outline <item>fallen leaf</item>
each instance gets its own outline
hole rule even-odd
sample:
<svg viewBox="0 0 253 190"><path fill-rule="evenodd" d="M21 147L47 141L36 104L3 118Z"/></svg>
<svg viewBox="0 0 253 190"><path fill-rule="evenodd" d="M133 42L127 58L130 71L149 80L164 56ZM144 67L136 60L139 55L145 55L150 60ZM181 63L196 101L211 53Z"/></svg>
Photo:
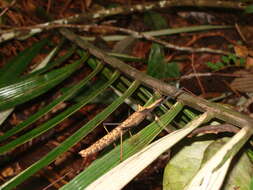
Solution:
<svg viewBox="0 0 253 190"><path fill-rule="evenodd" d="M84 1L85 3L86 8L89 8L92 2L92 0L86 0Z"/></svg>
<svg viewBox="0 0 253 190"><path fill-rule="evenodd" d="M253 46L253 26L249 26L247 25L245 26L236 24L236 28L241 37L245 43L251 46L252 44Z"/></svg>
<svg viewBox="0 0 253 190"><path fill-rule="evenodd" d="M233 89L243 92L253 92L253 73L251 73L247 71L245 71L241 70L234 73L235 74L239 74L243 76L238 78L237 78L232 81L231 84L230 84Z"/></svg>
<svg viewBox="0 0 253 190"><path fill-rule="evenodd" d="M247 57L246 62L246 67L245 65L246 69L250 69L253 68L253 58L251 57Z"/></svg>
<svg viewBox="0 0 253 190"><path fill-rule="evenodd" d="M249 53L248 50L249 49L245 46L241 46L237 45L238 46L234 46L234 50L237 56L242 57L247 57Z"/></svg>
<svg viewBox="0 0 253 190"><path fill-rule="evenodd" d="M193 142L191 145L185 146L175 155L172 158L167 165L164 172L163 183L163 189L166 190L180 190L184 188L187 184L194 176L199 169L203 158L204 152L205 150L212 141L196 141L198 142Z"/></svg>

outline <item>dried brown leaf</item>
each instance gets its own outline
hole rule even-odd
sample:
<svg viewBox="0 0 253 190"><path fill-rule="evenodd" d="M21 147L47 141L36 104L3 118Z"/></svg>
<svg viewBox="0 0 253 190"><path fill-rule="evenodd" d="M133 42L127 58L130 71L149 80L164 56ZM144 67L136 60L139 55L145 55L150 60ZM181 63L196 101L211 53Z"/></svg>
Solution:
<svg viewBox="0 0 253 190"><path fill-rule="evenodd" d="M84 0L86 8L89 8L92 2L92 0Z"/></svg>
<svg viewBox="0 0 253 190"><path fill-rule="evenodd" d="M246 62L246 69L250 69L253 68L253 58L251 57L247 57Z"/></svg>
<svg viewBox="0 0 253 190"><path fill-rule="evenodd" d="M253 26L247 26L249 25L245 26L239 25L237 23L236 28L237 30L244 42L248 44L248 45L252 45L253 43Z"/></svg>
<svg viewBox="0 0 253 190"><path fill-rule="evenodd" d="M239 78L234 79L231 83L231 86L232 88L242 92L253 92L253 73L241 70L242 71L238 71L234 73L237 74L241 74L244 76Z"/></svg>
<svg viewBox="0 0 253 190"><path fill-rule="evenodd" d="M249 53L248 48L245 46L240 46L238 45L234 47L235 52L237 56L242 57L247 57Z"/></svg>

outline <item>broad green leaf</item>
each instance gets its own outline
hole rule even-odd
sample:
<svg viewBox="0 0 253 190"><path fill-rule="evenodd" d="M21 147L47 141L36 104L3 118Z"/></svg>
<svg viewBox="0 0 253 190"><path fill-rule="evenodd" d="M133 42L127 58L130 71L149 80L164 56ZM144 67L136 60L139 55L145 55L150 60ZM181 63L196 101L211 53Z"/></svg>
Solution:
<svg viewBox="0 0 253 190"><path fill-rule="evenodd" d="M14 127L10 130L5 133L3 134L5 135L0 136L0 141L2 141L13 135L22 130L34 122L47 113L51 110L56 106L65 100L69 98L78 91L92 78L103 68L102 64L99 64L93 72L77 84L70 88L65 92L64 92L62 96L54 100L48 105L40 109L39 111L32 115L26 120ZM97 88L98 90L101 86Z"/></svg>
<svg viewBox="0 0 253 190"><path fill-rule="evenodd" d="M249 139L252 135L250 127L244 127L242 128L241 128L239 132L238 132L223 145L222 144L220 149L219 150L215 152L214 148L210 146L210 150L214 150L215 154L211 153L208 154L212 157L206 160L209 160L202 166L198 172L187 186L187 190L203 189L214 190L219 190L223 183L225 178L225 174L227 174L229 170L229 165L234 162L231 162L234 157ZM227 139L221 139L224 141Z"/></svg>
<svg viewBox="0 0 253 190"><path fill-rule="evenodd" d="M230 64L230 60L228 56L222 56L221 59L224 63L229 64Z"/></svg>
<svg viewBox="0 0 253 190"><path fill-rule="evenodd" d="M35 76L20 82L18 82L2 88L0 88L0 110L4 110L25 102L42 94L49 90L61 82L69 76L75 71L79 68L80 64L87 59L87 57L83 57L83 58L76 62L59 69L57 69L41 76Z"/></svg>
<svg viewBox="0 0 253 190"><path fill-rule="evenodd" d="M217 69L216 65L212 62L207 62L204 64L208 65L206 66L213 70L217 70Z"/></svg>
<svg viewBox="0 0 253 190"><path fill-rule="evenodd" d="M253 13L253 5L250 5L246 7L244 11L246 14L250 14Z"/></svg>
<svg viewBox="0 0 253 190"><path fill-rule="evenodd" d="M187 184L194 176L199 169L203 159L204 153L205 150L212 141L201 141L191 142L190 140L186 140L183 144L182 142L180 147L176 147L179 149L178 151L172 158L167 165L164 172L163 181L163 190L182 190Z"/></svg>
<svg viewBox="0 0 253 190"><path fill-rule="evenodd" d="M153 122L138 133L125 141L122 145L123 154L122 160L120 160L121 149L120 145L119 145L99 159L95 161L87 168L70 182L61 188L63 190L77 189L78 188L83 189L92 182L109 170L118 164L143 148L151 142L160 132L164 126L168 125L183 108L182 104L176 103L167 113L160 117L158 122L156 121Z"/></svg>
<svg viewBox="0 0 253 190"><path fill-rule="evenodd" d="M166 73L165 66L166 66L164 60L164 50L163 46L159 45L160 44L153 43L151 49L149 56L148 63L147 74L153 77L160 79L165 77L165 71Z"/></svg>
<svg viewBox="0 0 253 190"><path fill-rule="evenodd" d="M56 159L56 157L67 151L67 150L73 146L82 139L97 126L115 110L124 102L125 98L129 97L136 89L139 85L139 82L135 81L124 94L115 101L101 112L98 114L91 120L82 127L71 136L67 138L64 142L54 149L41 159L20 173L5 183L1 186L0 187L1 190L8 190L12 189L24 181L29 177ZM107 87L118 78L118 73L115 73L107 84L108 85ZM95 97L93 93L90 98L91 98Z"/></svg>
<svg viewBox="0 0 253 190"><path fill-rule="evenodd" d="M218 62L214 64L217 66L218 70L224 68L226 65L222 62Z"/></svg>
<svg viewBox="0 0 253 190"><path fill-rule="evenodd" d="M147 74L151 76L159 79L173 77L179 77L180 75L179 68L176 62L166 63L165 61L164 50L163 46L159 45L160 44L153 43L151 49L149 56L148 63Z"/></svg>
<svg viewBox="0 0 253 190"><path fill-rule="evenodd" d="M236 188L242 190L252 190L249 188L250 184L253 173L253 164L248 157L245 151L241 154L238 154L234 159L233 164L231 168L227 174L226 179L221 190L236 189ZM204 158L204 163L201 165L204 165L205 161L209 160L229 139L230 138L224 138L216 141L210 144L205 151Z"/></svg>
<svg viewBox="0 0 253 190"><path fill-rule="evenodd" d="M215 141L214 141L209 145L208 146L205 151L204 154L203 159L201 165L201 167L204 166L205 163L220 149L225 143L229 141L229 138L226 137Z"/></svg>
<svg viewBox="0 0 253 190"><path fill-rule="evenodd" d="M13 58L0 69L0 87L2 87L12 83L17 80L17 79L24 71L32 60L48 42L48 39L44 39L36 43L31 47L28 48L20 53L15 57Z"/></svg>
<svg viewBox="0 0 253 190"><path fill-rule="evenodd" d="M236 63L237 59L236 55L234 54L230 54L229 53L228 58L234 62L232 63Z"/></svg>
<svg viewBox="0 0 253 190"><path fill-rule="evenodd" d="M214 71L216 71L221 69L226 66L223 64L225 63L219 62L215 63L211 62L207 62L206 65L211 69Z"/></svg>
<svg viewBox="0 0 253 190"><path fill-rule="evenodd" d="M153 11L146 11L148 12L144 13L144 23L152 29L158 30L166 28L168 28L168 25L166 20L160 13Z"/></svg>
<svg viewBox="0 0 253 190"><path fill-rule="evenodd" d="M239 61L239 66L245 66L246 61L245 58L240 58Z"/></svg>
<svg viewBox="0 0 253 190"><path fill-rule="evenodd" d="M170 63L166 63L166 71L165 76L166 78L170 77L171 78L175 78L180 77L180 72L178 64L175 62L168 62Z"/></svg>

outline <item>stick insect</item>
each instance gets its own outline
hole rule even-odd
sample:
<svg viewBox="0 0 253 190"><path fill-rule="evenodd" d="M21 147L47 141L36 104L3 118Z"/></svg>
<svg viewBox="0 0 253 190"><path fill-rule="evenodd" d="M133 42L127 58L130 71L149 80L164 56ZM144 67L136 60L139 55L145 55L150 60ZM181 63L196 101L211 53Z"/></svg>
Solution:
<svg viewBox="0 0 253 190"><path fill-rule="evenodd" d="M137 111L132 114L125 120L119 125L114 129L106 135L97 141L92 145L86 149L80 151L79 154L83 157L87 157L101 150L116 140L120 137L131 128L140 124L146 117L148 115L158 106L162 103L163 99L164 98L160 98L150 105L146 107L140 107Z"/></svg>

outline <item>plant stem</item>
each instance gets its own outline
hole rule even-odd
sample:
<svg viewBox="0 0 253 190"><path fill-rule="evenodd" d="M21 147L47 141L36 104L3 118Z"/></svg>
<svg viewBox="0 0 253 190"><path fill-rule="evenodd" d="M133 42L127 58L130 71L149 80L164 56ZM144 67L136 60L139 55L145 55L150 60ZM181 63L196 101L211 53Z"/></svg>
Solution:
<svg viewBox="0 0 253 190"><path fill-rule="evenodd" d="M75 43L80 47L86 50L93 55L118 70L129 76L134 79L139 81L148 86L159 91L164 94L170 96L187 105L201 111L211 110L214 115L219 119L235 125L241 128L245 126L250 127L250 130L253 134L253 129L252 122L253 124L253 119L230 108L214 103L213 103L201 98L193 96L184 91L179 89L164 82L149 76L126 64L120 60L109 56L104 52L88 42L83 40L77 35L67 29L61 29L60 32L64 36L71 41Z"/></svg>

